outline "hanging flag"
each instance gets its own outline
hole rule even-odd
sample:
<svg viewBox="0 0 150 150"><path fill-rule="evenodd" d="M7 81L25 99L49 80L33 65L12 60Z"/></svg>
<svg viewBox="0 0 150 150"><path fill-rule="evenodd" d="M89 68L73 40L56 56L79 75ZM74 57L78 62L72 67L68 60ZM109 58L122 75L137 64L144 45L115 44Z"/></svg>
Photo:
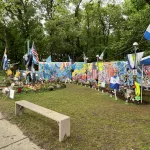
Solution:
<svg viewBox="0 0 150 150"><path fill-rule="evenodd" d="M7 51L5 47L5 49L3 59L2 61L3 65L3 70L7 70L8 66L8 64L7 53L6 55Z"/></svg>
<svg viewBox="0 0 150 150"><path fill-rule="evenodd" d="M135 91L136 96L140 96L141 92L140 91L140 84L139 83L135 81L134 83L136 88Z"/></svg>
<svg viewBox="0 0 150 150"><path fill-rule="evenodd" d="M99 60L103 60L105 50L104 50L99 57Z"/></svg>
<svg viewBox="0 0 150 150"><path fill-rule="evenodd" d="M46 59L47 64L48 63L52 62L51 55Z"/></svg>
<svg viewBox="0 0 150 150"><path fill-rule="evenodd" d="M138 52L140 53L136 53L136 63L139 64L140 64L140 62L144 54L144 52Z"/></svg>
<svg viewBox="0 0 150 150"><path fill-rule="evenodd" d="M145 39L149 40L150 42L150 24L144 34Z"/></svg>
<svg viewBox="0 0 150 150"><path fill-rule="evenodd" d="M87 56L86 58L84 51L83 54L83 59L86 64L88 59Z"/></svg>
<svg viewBox="0 0 150 150"><path fill-rule="evenodd" d="M68 54L68 56L69 62L72 63L72 60Z"/></svg>
<svg viewBox="0 0 150 150"><path fill-rule="evenodd" d="M115 89L118 90L119 89L120 81L119 77L117 76L113 76L112 78L111 76L110 83L110 87L111 89Z"/></svg>
<svg viewBox="0 0 150 150"><path fill-rule="evenodd" d="M34 42L33 42L32 46L31 51L33 58L34 65L35 64L37 64L38 66L39 62L38 54L35 47Z"/></svg>
<svg viewBox="0 0 150 150"><path fill-rule="evenodd" d="M128 54L127 57L128 63L131 69L134 69L136 66L137 65L141 62L140 61L142 58L144 54L144 52L138 52L140 53L136 53L136 57L135 58L135 54ZM135 59L136 59L136 60L135 61Z"/></svg>
<svg viewBox="0 0 150 150"><path fill-rule="evenodd" d="M150 56L149 56L142 58L140 64L146 65L150 65Z"/></svg>
<svg viewBox="0 0 150 150"><path fill-rule="evenodd" d="M97 65L98 70L101 71L103 70L104 63L102 62L98 62Z"/></svg>
<svg viewBox="0 0 150 150"><path fill-rule="evenodd" d="M92 70L92 79L97 79L98 77L97 70L93 69Z"/></svg>
<svg viewBox="0 0 150 150"><path fill-rule="evenodd" d="M98 78L97 67L97 63L93 62L95 63L92 63L92 79L97 79Z"/></svg>
<svg viewBox="0 0 150 150"><path fill-rule="evenodd" d="M128 63L131 69L134 69L135 65L135 54L128 54L127 57Z"/></svg>
<svg viewBox="0 0 150 150"><path fill-rule="evenodd" d="M72 60L68 54L68 58L70 63L70 69L72 69Z"/></svg>

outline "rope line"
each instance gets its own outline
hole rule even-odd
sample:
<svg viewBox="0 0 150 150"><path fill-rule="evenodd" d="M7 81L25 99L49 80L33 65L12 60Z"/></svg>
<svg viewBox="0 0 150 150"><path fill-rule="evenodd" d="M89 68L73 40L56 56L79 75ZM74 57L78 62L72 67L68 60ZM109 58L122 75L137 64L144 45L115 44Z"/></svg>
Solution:
<svg viewBox="0 0 150 150"><path fill-rule="evenodd" d="M105 60L106 61L110 60L116 57L117 56L118 56L134 48L132 47L131 47L126 50L116 55ZM140 39L139 45L145 42L147 41L143 41L142 43L143 37L142 35L141 41Z"/></svg>

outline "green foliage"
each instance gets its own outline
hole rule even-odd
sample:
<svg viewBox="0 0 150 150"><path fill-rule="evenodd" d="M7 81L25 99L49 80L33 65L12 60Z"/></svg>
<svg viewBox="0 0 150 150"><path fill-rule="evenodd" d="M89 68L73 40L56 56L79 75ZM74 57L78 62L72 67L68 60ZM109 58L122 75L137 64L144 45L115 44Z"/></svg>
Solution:
<svg viewBox="0 0 150 150"><path fill-rule="evenodd" d="M149 55L150 43L143 38L143 34L147 27L150 21L149 15L150 9L149 5L144 0L125 0L122 5L118 4L115 4L115 1L111 1L107 4L100 0L85 2L81 0L73 0L69 1L59 0L39 0L41 1L28 0L24 1L20 0L7 0L6 2L2 1L0 3L0 57L2 58L4 49L7 47L9 60L10 58L12 62L20 61L22 64L22 58L25 53L27 53L27 39L35 42L36 48L41 62L43 58L46 59L50 55L52 55L52 61L68 61L67 55L70 55L74 61L83 61L82 55L84 51L90 62L96 60L96 55L99 54L107 47L104 58L105 61L118 60L122 60L129 53L133 53L132 45L135 41L139 42L139 51L145 50ZM66 53L65 57L61 55Z"/></svg>

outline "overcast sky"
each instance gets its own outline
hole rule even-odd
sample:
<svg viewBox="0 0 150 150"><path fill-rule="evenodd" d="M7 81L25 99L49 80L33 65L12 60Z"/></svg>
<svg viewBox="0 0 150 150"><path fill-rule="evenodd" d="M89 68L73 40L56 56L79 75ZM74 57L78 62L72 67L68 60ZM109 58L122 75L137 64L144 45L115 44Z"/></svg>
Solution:
<svg viewBox="0 0 150 150"><path fill-rule="evenodd" d="M121 4L124 0L115 0L117 4ZM83 4L85 2L89 2L91 0L82 0ZM102 0L106 3L110 2L110 0Z"/></svg>

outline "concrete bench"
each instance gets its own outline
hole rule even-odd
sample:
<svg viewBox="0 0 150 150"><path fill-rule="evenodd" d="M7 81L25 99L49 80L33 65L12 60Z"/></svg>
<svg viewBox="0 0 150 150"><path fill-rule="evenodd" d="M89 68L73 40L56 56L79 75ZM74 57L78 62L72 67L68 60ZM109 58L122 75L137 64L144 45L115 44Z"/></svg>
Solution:
<svg viewBox="0 0 150 150"><path fill-rule="evenodd" d="M38 113L42 115L58 122L59 126L59 140L60 142L64 140L65 136L68 137L70 136L70 117L56 112L51 110L37 105L27 101L23 100L19 101L16 101L15 104L15 115L18 115L23 113L24 112L24 108L26 108Z"/></svg>

